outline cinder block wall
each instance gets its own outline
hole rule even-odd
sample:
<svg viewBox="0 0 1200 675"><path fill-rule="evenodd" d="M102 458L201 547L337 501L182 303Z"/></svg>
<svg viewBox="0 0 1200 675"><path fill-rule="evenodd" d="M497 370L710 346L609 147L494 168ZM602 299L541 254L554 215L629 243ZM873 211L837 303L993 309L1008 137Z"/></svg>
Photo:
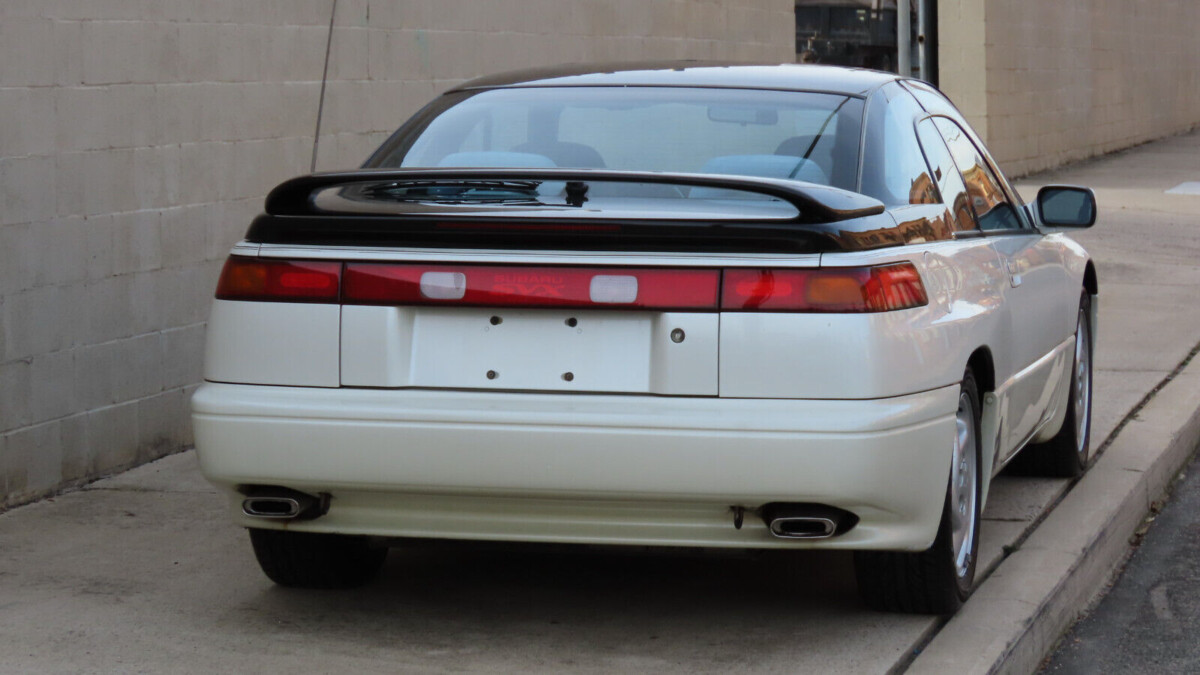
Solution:
<svg viewBox="0 0 1200 675"><path fill-rule="evenodd" d="M1073 0L1066 2L1039 0L939 0L940 75L942 88L958 103L1008 172L1021 175L1188 130L1200 124L1200 42L1195 35L1200 23L1200 3L1195 0Z"/></svg>
<svg viewBox="0 0 1200 675"><path fill-rule="evenodd" d="M186 402L199 380L206 314L220 264L275 182L309 170L333 0L221 0L3 0L0 4L0 506L25 502L61 488L178 450L191 442ZM793 13L791 0L337 0L318 168L354 167L418 106L462 79L506 69L573 61L697 58L786 61L793 58Z"/></svg>

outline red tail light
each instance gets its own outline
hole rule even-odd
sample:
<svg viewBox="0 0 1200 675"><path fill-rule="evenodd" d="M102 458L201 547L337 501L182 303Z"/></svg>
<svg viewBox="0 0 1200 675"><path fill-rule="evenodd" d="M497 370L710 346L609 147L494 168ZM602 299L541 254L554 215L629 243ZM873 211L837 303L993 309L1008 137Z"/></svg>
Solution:
<svg viewBox="0 0 1200 675"><path fill-rule="evenodd" d="M883 312L927 305L927 296L918 272L910 262L883 266L846 268L797 269L725 269L721 307L725 311L828 312L835 313Z"/></svg>
<svg viewBox="0 0 1200 675"><path fill-rule="evenodd" d="M910 262L867 267L803 269L757 269L753 268L703 269L608 268L385 264L328 262L261 259L230 256L222 272L216 294L217 299L379 305L427 305L521 307L580 307L671 310L858 313L891 311L927 305L927 296L919 274Z"/></svg>
<svg viewBox="0 0 1200 675"><path fill-rule="evenodd" d="M620 268L580 268L447 265L411 265L348 263L346 267L343 300L347 304L502 306L515 307L613 307L643 309L716 309L720 276L719 270Z"/></svg>
<svg viewBox="0 0 1200 675"><path fill-rule="evenodd" d="M339 286L342 264L338 262L266 260L262 259L231 256L226 262L221 274L216 293L217 299L230 300L282 301L291 302L337 303L339 298Z"/></svg>

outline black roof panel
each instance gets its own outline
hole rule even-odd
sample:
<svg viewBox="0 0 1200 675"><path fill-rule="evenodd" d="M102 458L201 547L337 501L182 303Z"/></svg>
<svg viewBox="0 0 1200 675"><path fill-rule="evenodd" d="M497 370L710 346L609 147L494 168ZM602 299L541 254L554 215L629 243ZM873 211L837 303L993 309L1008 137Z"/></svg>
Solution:
<svg viewBox="0 0 1200 675"><path fill-rule="evenodd" d="M873 70L806 64L790 64L760 65L695 61L669 61L598 64L574 64L530 69L492 75L472 80L455 87L451 91L488 88L560 86L682 86L817 91L859 96L865 95L886 82L898 79L898 75Z"/></svg>

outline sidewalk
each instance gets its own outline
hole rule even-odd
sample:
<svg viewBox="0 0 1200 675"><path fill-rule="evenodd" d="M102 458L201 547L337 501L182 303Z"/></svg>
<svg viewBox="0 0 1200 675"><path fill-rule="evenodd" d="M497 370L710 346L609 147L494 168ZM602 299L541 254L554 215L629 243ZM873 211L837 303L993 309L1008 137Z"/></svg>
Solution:
<svg viewBox="0 0 1200 675"><path fill-rule="evenodd" d="M415 545L393 550L380 582L366 588L342 592L305 592L276 588L258 572L245 534L229 522L226 503L197 475L194 452L177 455L62 496L0 514L0 672L406 671L533 672L887 672L911 667L914 672L1029 672L1124 555L1126 537L1194 444L1200 405L1200 358L1178 371L1200 338L1200 267L1200 197L1164 195L1165 190L1200 177L1200 134L1194 132L1024 182L1027 198L1042 181L1096 186L1102 211L1097 227L1078 236L1097 260L1100 280L1099 346L1096 354L1094 447L1106 450L1080 483L1002 476L994 486L984 521L980 568L992 571L961 613L950 620L869 612L859 603L846 554L736 556L725 553L469 545Z"/></svg>
<svg viewBox="0 0 1200 675"><path fill-rule="evenodd" d="M1100 313L1095 381L1096 421L1092 443L1101 456L1039 526L1024 536L961 612L942 628L912 663L911 672L1032 672L1084 608L1102 591L1128 553L1127 540L1196 447L1200 434L1200 358L1184 365L1200 346L1200 304L1195 301L1200 275L1200 197L1165 193L1181 183L1200 180L1200 134L1200 130L1022 181L1021 193L1031 200L1040 184L1073 183L1096 188L1101 216L1096 227L1077 236L1097 261L1100 287ZM1119 434L1109 436L1115 422Z"/></svg>

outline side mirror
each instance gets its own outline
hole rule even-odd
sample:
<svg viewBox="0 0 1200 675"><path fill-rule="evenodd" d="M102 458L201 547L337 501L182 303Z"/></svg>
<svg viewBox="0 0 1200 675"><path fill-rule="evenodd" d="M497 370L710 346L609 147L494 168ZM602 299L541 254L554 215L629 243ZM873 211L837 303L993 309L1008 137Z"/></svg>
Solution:
<svg viewBox="0 0 1200 675"><path fill-rule="evenodd" d="M1069 227L1084 228L1092 226L1096 222L1097 210L1095 194L1090 188L1071 186L1052 185L1043 187L1038 192L1036 202L1042 223L1051 227Z"/></svg>

